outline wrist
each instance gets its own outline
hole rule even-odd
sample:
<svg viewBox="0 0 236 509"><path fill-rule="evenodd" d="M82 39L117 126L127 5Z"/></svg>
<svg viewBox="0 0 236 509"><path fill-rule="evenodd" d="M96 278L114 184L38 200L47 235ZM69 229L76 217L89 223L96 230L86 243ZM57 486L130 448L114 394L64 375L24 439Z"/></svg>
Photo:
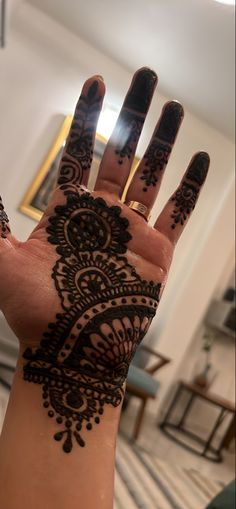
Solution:
<svg viewBox="0 0 236 509"><path fill-rule="evenodd" d="M18 362L0 442L0 493L6 498L1 500L5 509L23 509L27 498L29 506L38 509L44 506L49 507L55 507L59 506L64 509L74 509L79 506L86 507L81 501L86 499L87 507L96 507L98 495L106 492L105 487L110 486L106 494L107 499L101 507L108 508L112 507L114 464L115 447L121 407L105 406L100 424L94 425L92 430L88 430L85 425L83 432L84 447L73 447L71 454L65 454L60 444L53 440L54 434L58 432L59 425L54 418L48 418L47 409L43 408L40 384L27 383L23 378L23 371L24 361L21 357ZM86 482L88 474L95 489L89 491ZM9 486L9 479L14 479L14 494L12 489L5 489L5 485ZM32 483L28 483L28 478L32 479ZM70 493L70 500L68 503L68 493Z"/></svg>
<svg viewBox="0 0 236 509"><path fill-rule="evenodd" d="M78 355L68 359L55 355L49 351L45 352L42 348L34 349L28 348L23 351L21 347L21 358L19 365L24 383L33 382L36 386L41 388L39 403L41 410L53 423L54 432L50 437L58 442L57 447L62 448L64 452L69 453L75 446L85 447L86 443L90 436L107 421L114 421L114 428L117 432L117 424L119 420L120 409L124 394L124 383L128 365L124 373L124 366L121 374L113 368L97 365L91 357L90 351L82 355L78 351Z"/></svg>

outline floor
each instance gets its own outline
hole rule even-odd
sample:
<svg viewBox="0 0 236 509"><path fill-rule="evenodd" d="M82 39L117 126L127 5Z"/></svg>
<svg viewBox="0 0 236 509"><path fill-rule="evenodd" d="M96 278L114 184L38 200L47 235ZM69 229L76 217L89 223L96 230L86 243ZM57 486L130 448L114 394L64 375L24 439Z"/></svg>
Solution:
<svg viewBox="0 0 236 509"><path fill-rule="evenodd" d="M186 468L194 468L213 480L220 480L225 483L230 482L235 476L235 452L232 447L229 452L224 452L224 462L220 464L216 464L192 454L168 439L158 428L156 424L156 420L148 411L145 416L143 426L138 441L138 445L146 451L156 455L159 460L164 460L168 462L177 464ZM126 438L130 438L132 433L133 425L139 403L134 397L126 411L122 413L120 425L120 430ZM8 399L8 392L0 384L0 430L1 430Z"/></svg>
<svg viewBox="0 0 236 509"><path fill-rule="evenodd" d="M199 471L206 476L214 480L220 480L225 483L230 482L235 476L235 451L233 445L228 453L226 450L224 453L224 460L221 464L216 464L187 451L166 437L156 425L156 418L147 412L144 418L143 426L137 444L146 451L156 455L158 459L177 464L186 468L193 468ZM120 428L123 434L127 437L131 437L134 422L139 402L133 398L131 403L132 403L122 415L121 419Z"/></svg>

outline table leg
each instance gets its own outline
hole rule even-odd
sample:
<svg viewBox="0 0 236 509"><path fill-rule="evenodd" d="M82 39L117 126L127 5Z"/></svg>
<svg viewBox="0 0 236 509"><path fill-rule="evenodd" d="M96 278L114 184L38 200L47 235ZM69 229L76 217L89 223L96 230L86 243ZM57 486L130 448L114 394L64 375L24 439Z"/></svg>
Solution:
<svg viewBox="0 0 236 509"><path fill-rule="evenodd" d="M232 430L234 431L233 433L232 431L232 439L234 435L235 437L235 418L235 414L233 414L230 423L225 432L225 433L222 438L220 442L219 446L217 450L217 452L220 456L221 451L224 447L227 448L226 440L229 434L229 431Z"/></svg>
<svg viewBox="0 0 236 509"><path fill-rule="evenodd" d="M181 428L184 423L187 416L192 406L193 400L194 402L195 394L193 393L191 393L188 401L182 416L180 419L179 423L177 425L178 428Z"/></svg>
<svg viewBox="0 0 236 509"><path fill-rule="evenodd" d="M202 457L206 455L206 453L210 447L212 441L214 437L216 432L223 421L225 416L225 410L226 409L222 408L220 413L213 428L205 445L204 449L202 453ZM219 455L219 459L220 461L220 457Z"/></svg>
<svg viewBox="0 0 236 509"><path fill-rule="evenodd" d="M165 423L167 423L169 418L171 415L173 408L174 410L175 405L178 400L180 394L182 390L182 384L179 384L179 385L176 391L172 401L165 415L163 420L160 425L160 427L164 427Z"/></svg>

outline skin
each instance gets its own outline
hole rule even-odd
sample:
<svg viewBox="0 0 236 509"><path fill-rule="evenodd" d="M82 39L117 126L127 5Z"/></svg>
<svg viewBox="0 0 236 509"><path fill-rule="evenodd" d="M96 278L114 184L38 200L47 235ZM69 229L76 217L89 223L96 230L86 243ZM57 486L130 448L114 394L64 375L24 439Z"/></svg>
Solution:
<svg viewBox="0 0 236 509"><path fill-rule="evenodd" d="M55 321L56 314L62 311L61 302L52 277L52 271L58 257L55 247L48 239L49 218L54 217L56 205L66 205L65 186L73 193L85 192L89 174L89 164L83 166L75 145L82 137L78 119L84 118L82 106L96 88L96 114L91 117L85 115L83 129L87 127L93 140L105 90L105 85L100 77L94 76L85 82L80 99L76 107L75 118L63 155L58 179L58 186L43 217L26 242L20 242L11 234L8 221L0 210L0 306L8 322L20 341L20 354L0 444L0 491L4 509L25 509L26 505L35 509L46 507L61 509L88 508L111 509L113 504L114 464L115 445L121 406L106 405L102 421L92 432L84 431L86 446L82 449L75 446L70 454L66 455L50 436L58 429L42 408L40 386L23 381L24 353L27 348L37 348L49 323ZM142 279L161 284L161 294L166 282L175 246L192 211L207 173L210 158L204 151L195 155L177 191L170 199L157 219L154 228L150 227L144 218L126 205L133 200L143 203L150 209L155 201L170 153L183 117L183 108L177 103L168 103L164 108L147 151L156 143L157 149L151 159L155 185L146 185L145 174L146 152L130 185L125 203L120 201L130 170L141 131L158 79L153 71L143 68L135 73L114 131L107 145L92 196L103 198L109 208L113 205L121 207L121 216L128 219L128 231L131 237L127 244L126 259ZM69 160L74 170L73 178L69 178L64 169ZM160 160L160 151L164 141L168 149L168 157ZM135 118L136 131L132 130ZM185 213L180 212L181 205ZM168 113L168 120L163 117Z"/></svg>

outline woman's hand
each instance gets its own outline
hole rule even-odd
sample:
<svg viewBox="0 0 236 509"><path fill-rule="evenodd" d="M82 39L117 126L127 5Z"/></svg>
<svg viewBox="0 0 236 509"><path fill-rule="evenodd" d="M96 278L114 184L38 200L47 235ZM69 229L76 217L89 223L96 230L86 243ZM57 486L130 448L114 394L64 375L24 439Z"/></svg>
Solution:
<svg viewBox="0 0 236 509"><path fill-rule="evenodd" d="M155 314L170 266L174 247L194 207L208 171L210 157L203 151L194 156L178 188L157 219L154 228L150 227L145 219L154 204L169 157L183 117L183 109L178 102L170 102L165 105L149 145L130 184L124 204L120 201L130 170L141 131L157 82L156 74L145 67L135 74L113 133L105 149L94 191L90 192L86 189L92 157L96 126L105 90L103 80L96 76L86 81L79 99L59 170L58 185L43 217L26 242L19 242L11 234L7 217L0 203L0 305L10 325L20 340L24 361L24 379L42 385L44 406L50 417L56 419L58 429L53 438L63 441L64 452L70 452L75 441L84 447L83 431L85 427L89 430L98 423L107 404L117 406L121 403L129 364L138 345L146 333Z"/></svg>

